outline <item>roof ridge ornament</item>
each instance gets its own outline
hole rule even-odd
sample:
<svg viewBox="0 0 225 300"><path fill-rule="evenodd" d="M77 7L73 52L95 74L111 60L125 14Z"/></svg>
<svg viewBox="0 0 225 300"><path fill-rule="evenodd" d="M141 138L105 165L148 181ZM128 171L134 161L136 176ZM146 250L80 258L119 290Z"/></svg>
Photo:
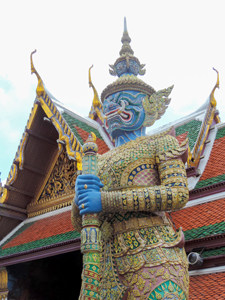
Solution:
<svg viewBox="0 0 225 300"><path fill-rule="evenodd" d="M213 69L217 74L217 80L215 85L213 89L212 90L211 94L210 95L210 101L211 105L215 107L217 104L216 100L214 96L214 91L215 93L216 88L219 88L219 73L214 67Z"/></svg>
<svg viewBox="0 0 225 300"><path fill-rule="evenodd" d="M217 80L215 85L210 94L209 99L208 105L202 125L196 142L191 156L189 156L188 163L188 167L198 167L202 154L203 156L204 147L209 131L215 119L216 123L220 123L220 119L216 108L217 103L215 98L214 95L216 88L219 88L219 72L214 68L212 69L217 72Z"/></svg>
<svg viewBox="0 0 225 300"><path fill-rule="evenodd" d="M33 62L33 54L37 52L36 48L34 51L33 50L30 56L31 66L31 74L35 73L35 76L36 74L38 80L38 84L36 89L36 93L38 97L43 96L45 94L45 90L43 81L40 76L36 69L35 68Z"/></svg>
<svg viewBox="0 0 225 300"><path fill-rule="evenodd" d="M48 94L45 89L44 84L40 76L34 66L32 56L37 51L35 50L30 54L31 66L31 74L35 73L38 79L38 83L36 91L38 100L41 104L42 108L47 116L52 122L58 132L59 136L58 141L57 139L59 149L61 150L62 144L65 144L67 154L70 159L75 159L77 162L77 170L81 171L82 167L82 161L81 157L82 149L80 143L64 119L56 106L53 102L51 98Z"/></svg>
<svg viewBox="0 0 225 300"><path fill-rule="evenodd" d="M94 95L92 103L92 105L91 109L89 113L89 118L93 119L94 121L95 117L95 113L96 113L98 117L101 121L102 123L104 122L104 118L102 110L102 105L100 100L96 89L92 82L91 77L91 69L93 68L93 64L89 69L89 87L91 87L93 89Z"/></svg>

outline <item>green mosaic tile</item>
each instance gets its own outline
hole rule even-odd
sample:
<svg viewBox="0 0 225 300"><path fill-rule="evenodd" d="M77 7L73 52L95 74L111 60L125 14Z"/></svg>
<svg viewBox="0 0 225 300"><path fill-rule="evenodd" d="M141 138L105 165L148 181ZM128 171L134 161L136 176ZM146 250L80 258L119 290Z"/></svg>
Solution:
<svg viewBox="0 0 225 300"><path fill-rule="evenodd" d="M209 178L205 180L199 181L195 187L195 189L196 189L208 186L221 182L225 181L225 174L220 175L215 177Z"/></svg>
<svg viewBox="0 0 225 300"><path fill-rule="evenodd" d="M225 233L225 223L223 220L222 222L206 226L201 227L188 230L184 232L185 238L186 240L190 240L194 239L201 238L208 236Z"/></svg>
<svg viewBox="0 0 225 300"><path fill-rule="evenodd" d="M66 233L57 235L47 238L42 239L35 241L29 243L23 244L9 248L4 249L0 248L0 257L2 257L13 254L20 253L31 250L36 249L63 242L70 240L72 240L80 237L80 233L79 233L75 231L71 231ZM8 241L5 243L6 244Z"/></svg>
<svg viewBox="0 0 225 300"><path fill-rule="evenodd" d="M216 139L217 139L221 138L225 136L225 127L222 128L217 131Z"/></svg>
<svg viewBox="0 0 225 300"><path fill-rule="evenodd" d="M225 247L220 247L222 248L207 250L203 251L201 255L203 258L215 256L221 255L225 255Z"/></svg>
<svg viewBox="0 0 225 300"><path fill-rule="evenodd" d="M83 140L82 139L78 133L74 125L82 129L87 132L93 132L96 136L98 138L102 140L104 140L103 139L98 130L92 127L81 121L76 119L73 117L69 115L65 112L62 113L62 114L64 118L70 127L70 128L75 135L82 144L83 144Z"/></svg>
<svg viewBox="0 0 225 300"><path fill-rule="evenodd" d="M176 128L176 136L180 135L186 132L188 132L188 133L189 144L190 150L192 150L194 146L198 136L201 126L202 122L197 120L193 120L189 122Z"/></svg>

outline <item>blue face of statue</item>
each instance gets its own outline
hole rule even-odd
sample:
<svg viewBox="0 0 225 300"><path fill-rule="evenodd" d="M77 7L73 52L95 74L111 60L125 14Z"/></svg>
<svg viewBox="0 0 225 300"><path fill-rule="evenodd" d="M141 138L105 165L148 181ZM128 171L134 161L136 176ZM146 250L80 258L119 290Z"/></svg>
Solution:
<svg viewBox="0 0 225 300"><path fill-rule="evenodd" d="M118 137L125 131L133 131L139 129L143 125L145 114L142 104L142 102L146 95L142 93L134 91L124 91L122 92L118 92L108 97L104 100L103 107L103 112L106 117L104 124L105 124L106 129L110 135L114 138Z"/></svg>

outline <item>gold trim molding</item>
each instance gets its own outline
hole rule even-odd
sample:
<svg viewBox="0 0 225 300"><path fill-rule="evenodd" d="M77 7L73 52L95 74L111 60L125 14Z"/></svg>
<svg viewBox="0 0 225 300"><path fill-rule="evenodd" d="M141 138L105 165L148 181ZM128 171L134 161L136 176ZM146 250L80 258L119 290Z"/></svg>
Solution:
<svg viewBox="0 0 225 300"><path fill-rule="evenodd" d="M4 268L0 268L0 300L6 300L8 295L8 274L6 268L2 267Z"/></svg>
<svg viewBox="0 0 225 300"><path fill-rule="evenodd" d="M28 134L25 129L23 134L19 145L15 156L14 161L12 165L8 176L6 182L7 185L12 185L15 181L17 177L18 173L18 167L21 171L23 169L24 157L24 151L26 143L28 138ZM30 114L29 118L27 122L26 129L30 129L32 125L38 106L38 105L39 104L35 103ZM8 190L5 188L3 188L3 192L1 197L0 198L0 203L4 203L8 198ZM18 162L18 166L17 164Z"/></svg>

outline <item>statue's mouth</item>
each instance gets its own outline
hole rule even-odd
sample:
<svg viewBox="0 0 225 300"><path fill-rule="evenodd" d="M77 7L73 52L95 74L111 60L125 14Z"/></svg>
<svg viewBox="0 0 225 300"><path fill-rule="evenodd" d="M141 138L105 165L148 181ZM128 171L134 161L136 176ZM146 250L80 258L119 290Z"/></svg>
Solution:
<svg viewBox="0 0 225 300"><path fill-rule="evenodd" d="M121 107L118 108L109 112L105 114L105 118L106 122L105 125L107 129L108 127L108 122L111 118L112 119L116 117L120 117L124 122L129 122L132 116L130 115L132 114L124 110L121 110Z"/></svg>
<svg viewBox="0 0 225 300"><path fill-rule="evenodd" d="M111 111L105 114L106 119L108 120L112 118L117 115L118 115L123 119L127 121L130 120L131 116L131 114L124 110L122 112L121 107L118 107L120 108Z"/></svg>
<svg viewBox="0 0 225 300"><path fill-rule="evenodd" d="M108 120L112 119L116 117L120 117L124 122L129 122L132 116L133 115L129 112L125 110L125 104L124 102L120 103L122 104L121 106L117 108L106 113L105 114L104 116L106 121L106 124L105 124L108 129Z"/></svg>

